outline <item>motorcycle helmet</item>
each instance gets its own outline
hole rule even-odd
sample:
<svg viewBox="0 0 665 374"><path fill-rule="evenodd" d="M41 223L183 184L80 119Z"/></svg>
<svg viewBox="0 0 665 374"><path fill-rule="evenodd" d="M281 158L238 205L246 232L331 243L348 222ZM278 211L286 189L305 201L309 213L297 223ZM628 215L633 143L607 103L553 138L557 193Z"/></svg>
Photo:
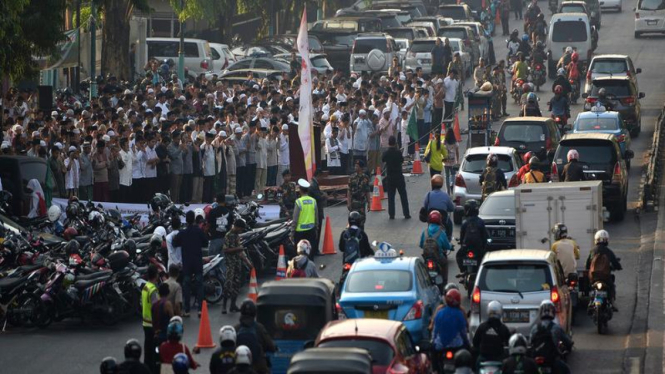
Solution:
<svg viewBox="0 0 665 374"><path fill-rule="evenodd" d="M247 225L245 220L241 218L238 218L233 221L233 225L242 229L244 229L248 226Z"/></svg>
<svg viewBox="0 0 665 374"><path fill-rule="evenodd" d="M535 93L531 92L527 95L527 102L530 103L536 103L537 99L537 97Z"/></svg>
<svg viewBox="0 0 665 374"><path fill-rule="evenodd" d="M522 92L525 94L529 93L531 89L529 85L527 84L522 84Z"/></svg>
<svg viewBox="0 0 665 374"><path fill-rule="evenodd" d="M154 235L159 235L160 237L165 238L167 234L166 230L163 226L159 226L155 228L153 232Z"/></svg>
<svg viewBox="0 0 665 374"><path fill-rule="evenodd" d="M570 149L567 154L567 159L569 163L572 160L579 160L579 154L577 150L573 149Z"/></svg>
<svg viewBox="0 0 665 374"><path fill-rule="evenodd" d="M130 256L135 256L137 247L135 242L133 239L129 239L124 242L122 246L122 250L126 251Z"/></svg>
<svg viewBox="0 0 665 374"><path fill-rule="evenodd" d="M455 353L454 358L454 362L455 368L470 368L474 367L474 361L472 356L470 352L465 349L461 349Z"/></svg>
<svg viewBox="0 0 665 374"><path fill-rule="evenodd" d="M573 52L571 56L571 60L574 62L577 62L579 58L579 54L577 52Z"/></svg>
<svg viewBox="0 0 665 374"><path fill-rule="evenodd" d="M234 327L229 325L226 325L221 328L219 332L220 340L220 344L221 346L228 345L235 346L237 336Z"/></svg>
<svg viewBox="0 0 665 374"><path fill-rule="evenodd" d="M54 223L60 219L62 213L61 208L57 205L52 205L48 210L47 214L48 216L48 220L53 223Z"/></svg>
<svg viewBox="0 0 665 374"><path fill-rule="evenodd" d="M522 334L516 333L510 337L509 342L509 355L525 355L527 352L527 342L525 338Z"/></svg>
<svg viewBox="0 0 665 374"><path fill-rule="evenodd" d="M557 75L564 76L565 76L565 69L561 68L560 67L557 71Z"/></svg>
<svg viewBox="0 0 665 374"><path fill-rule="evenodd" d="M174 319L172 318L168 325L167 330L167 335L169 340L175 340L180 341L183 335L183 325L181 320Z"/></svg>
<svg viewBox="0 0 665 374"><path fill-rule="evenodd" d="M498 163L498 157L493 153L489 153L486 159L486 165L490 167L496 167Z"/></svg>
<svg viewBox="0 0 665 374"><path fill-rule="evenodd" d="M100 373L103 374L117 374L118 372L118 365L116 359L112 357L107 357L102 360L102 361L100 365Z"/></svg>
<svg viewBox="0 0 665 374"><path fill-rule="evenodd" d="M540 305L539 310L539 315L541 320L545 319L549 319L551 320L555 318L556 312L556 308L554 304L553 304L551 300L543 300Z"/></svg>
<svg viewBox="0 0 665 374"><path fill-rule="evenodd" d="M305 239L298 241L297 248L297 252L300 254L304 254L307 256L309 256L311 249L311 245L309 241Z"/></svg>
<svg viewBox="0 0 665 374"><path fill-rule="evenodd" d="M75 240L69 240L65 245L64 249L67 256L76 255L80 255L79 251L80 249L80 244Z"/></svg>
<svg viewBox="0 0 665 374"><path fill-rule="evenodd" d="M78 216L79 210L79 203L77 202L73 202L69 204L68 205L66 209L66 217L69 219L74 219Z"/></svg>
<svg viewBox="0 0 665 374"><path fill-rule="evenodd" d="M436 210L434 210L430 212L428 216L427 222L433 224L441 225L442 221L442 216L440 212Z"/></svg>
<svg viewBox="0 0 665 374"><path fill-rule="evenodd" d="M543 41L537 41L536 46L537 49L542 49L544 46L542 42Z"/></svg>
<svg viewBox="0 0 665 374"><path fill-rule="evenodd" d="M474 199L470 199L465 202L464 208L465 216L468 217L473 217L478 215L479 210L479 206L478 201Z"/></svg>
<svg viewBox="0 0 665 374"><path fill-rule="evenodd" d="M488 305L488 318L491 319L493 318L501 320L502 316L502 312L503 310L502 305L499 301L493 300Z"/></svg>
<svg viewBox="0 0 665 374"><path fill-rule="evenodd" d="M354 226L352 225L358 226L360 225L362 221L362 217L360 213L356 211L352 211L351 213L350 211L348 218L348 222L349 226Z"/></svg>
<svg viewBox="0 0 665 374"><path fill-rule="evenodd" d="M563 89L561 85L556 85L554 89L554 93L557 94L561 94L563 91Z"/></svg>
<svg viewBox="0 0 665 374"><path fill-rule="evenodd" d="M526 164L530 162L528 161L532 158L531 157L535 156L535 153L532 151L527 151L529 152L525 153L522 159L525 165Z"/></svg>
<svg viewBox="0 0 665 374"><path fill-rule="evenodd" d="M96 266L101 267L103 267L106 263L104 256L97 252L93 252L92 254L91 252L91 263Z"/></svg>
<svg viewBox="0 0 665 374"><path fill-rule="evenodd" d="M458 289L451 289L446 293L445 298L446 305L452 307L459 307L459 306L461 302L461 295Z"/></svg>
<svg viewBox="0 0 665 374"><path fill-rule="evenodd" d="M594 242L597 244L604 243L602 244L607 244L609 240L609 233L605 230L600 230L595 233L594 238Z"/></svg>
<svg viewBox="0 0 665 374"><path fill-rule="evenodd" d="M199 221L199 217L201 220L205 220L206 214L202 208L196 208L194 211L195 216L195 220Z"/></svg>
<svg viewBox="0 0 665 374"><path fill-rule="evenodd" d="M150 246L153 247L161 247L164 239L163 238L163 237L157 234L153 234L150 239Z"/></svg>
<svg viewBox="0 0 665 374"><path fill-rule="evenodd" d="M103 225L105 221L104 217L100 212L96 211L91 211L88 216L88 222L91 226L92 227L96 229L99 228Z"/></svg>
<svg viewBox="0 0 665 374"><path fill-rule="evenodd" d="M109 209L107 212L109 219L115 223L121 223L123 219L121 214L118 210L114 209Z"/></svg>
<svg viewBox="0 0 665 374"><path fill-rule="evenodd" d="M236 353L235 364L238 365L251 365L252 363L252 357L251 350L246 346L242 345L238 347L237 346L235 353Z"/></svg>
<svg viewBox="0 0 665 374"><path fill-rule="evenodd" d="M567 227L565 224L561 223L557 223L554 227L553 229L555 237L558 240L567 237L568 231Z"/></svg>
<svg viewBox="0 0 665 374"><path fill-rule="evenodd" d="M571 46L567 46L565 50L565 53L568 54L572 53L573 52L573 48Z"/></svg>
<svg viewBox="0 0 665 374"><path fill-rule="evenodd" d="M527 34L523 34L522 37L522 41L526 42L527 41L529 40L529 36Z"/></svg>
<svg viewBox="0 0 665 374"><path fill-rule="evenodd" d="M444 295L449 291L453 289L458 290L459 292L459 288L457 284L452 282L447 284L446 285L444 288Z"/></svg>
<svg viewBox="0 0 665 374"><path fill-rule="evenodd" d="M533 166L539 163L540 161L538 157L534 156L532 157L531 157L529 161L529 166L530 164L533 169Z"/></svg>
<svg viewBox="0 0 665 374"><path fill-rule="evenodd" d="M257 313L257 308L255 303L251 299L247 299L241 304L240 309L241 316L255 317Z"/></svg>
<svg viewBox="0 0 665 374"><path fill-rule="evenodd" d="M72 240L73 239L77 236L78 236L78 231L73 227L69 227L65 229L63 233L63 238L68 241Z"/></svg>
<svg viewBox="0 0 665 374"><path fill-rule="evenodd" d="M606 98L606 92L605 88L600 88L598 91L597 96L598 94L598 98L602 100Z"/></svg>
<svg viewBox="0 0 665 374"><path fill-rule="evenodd" d="M187 355L184 353L179 353L174 356L172 363L172 368L174 373L177 374L187 374L189 371L190 364Z"/></svg>
<svg viewBox="0 0 665 374"><path fill-rule="evenodd" d="M157 211L161 209L164 209L170 205L171 203L170 199L165 195L160 193L156 193L150 201L150 206L153 211Z"/></svg>
<svg viewBox="0 0 665 374"><path fill-rule="evenodd" d="M431 188L434 189L439 189L443 187L444 181L442 175L438 174L435 174L435 175L431 177Z"/></svg>
<svg viewBox="0 0 665 374"><path fill-rule="evenodd" d="M142 352L142 347L137 339L130 339L125 343L124 351L125 359L132 359L137 361L140 360Z"/></svg>

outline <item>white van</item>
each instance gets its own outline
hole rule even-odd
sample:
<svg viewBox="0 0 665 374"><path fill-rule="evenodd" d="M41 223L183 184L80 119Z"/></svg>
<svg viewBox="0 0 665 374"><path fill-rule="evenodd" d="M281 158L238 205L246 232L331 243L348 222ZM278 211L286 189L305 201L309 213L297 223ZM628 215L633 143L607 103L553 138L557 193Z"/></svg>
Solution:
<svg viewBox="0 0 665 374"><path fill-rule="evenodd" d="M214 72L219 73L223 70L237 61L236 57L231 51L228 45L224 44L216 43L209 43L211 51L212 57L212 66L210 70Z"/></svg>
<svg viewBox="0 0 665 374"><path fill-rule="evenodd" d="M206 40L185 38L184 41L184 52L185 66L189 71L189 76L196 76L199 74L207 72L212 69L212 56L209 44ZM180 38L146 38L147 48L147 55L148 59L155 58L161 61L168 59L173 59L177 69Z"/></svg>
<svg viewBox="0 0 665 374"><path fill-rule="evenodd" d="M635 9L635 23L634 34L635 38L639 38L642 33L665 33L665 3L661 0L638 0L637 6Z"/></svg>
<svg viewBox="0 0 665 374"><path fill-rule="evenodd" d="M584 13L558 13L552 15L549 28L547 44L549 48L550 56L548 63L548 71L556 71L556 64L562 56L566 47L570 46L577 50L580 60L588 63L593 56L593 52L591 28L588 16Z"/></svg>

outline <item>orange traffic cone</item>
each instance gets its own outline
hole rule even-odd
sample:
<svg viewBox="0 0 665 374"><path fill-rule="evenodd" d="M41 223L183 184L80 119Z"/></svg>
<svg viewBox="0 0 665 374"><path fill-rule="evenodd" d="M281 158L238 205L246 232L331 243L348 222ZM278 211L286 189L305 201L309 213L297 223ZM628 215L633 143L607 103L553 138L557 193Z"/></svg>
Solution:
<svg viewBox="0 0 665 374"><path fill-rule="evenodd" d="M388 198L384 195L384 190L382 182L381 169L380 167L377 167L376 172L374 183L374 186L378 186L379 188L380 196L381 200L386 199Z"/></svg>
<svg viewBox="0 0 665 374"><path fill-rule="evenodd" d="M415 144L415 150L414 161L412 167L412 174L423 174L422 163L421 165L420 154L420 149L419 144L417 141ZM372 201L372 212L374 209L374 201Z"/></svg>
<svg viewBox="0 0 665 374"><path fill-rule="evenodd" d="M256 272L255 268L251 268L250 278L249 289L248 298L254 301L255 302L257 301L258 293L258 286L256 276Z"/></svg>
<svg viewBox="0 0 665 374"><path fill-rule="evenodd" d="M322 252L323 255L336 254L336 250L335 250L331 227L330 220L328 216L326 216L326 222Z"/></svg>
<svg viewBox="0 0 665 374"><path fill-rule="evenodd" d="M458 114L455 114L454 121L454 126L453 128L454 132L457 142L461 142L461 136L459 120Z"/></svg>
<svg viewBox="0 0 665 374"><path fill-rule="evenodd" d="M205 299L202 304L202 310L200 323L199 330L198 340L195 346L197 348L215 348L217 344L213 343L208 311L207 303Z"/></svg>
<svg viewBox="0 0 665 374"><path fill-rule="evenodd" d="M280 245L278 261L277 266L276 276L276 280L280 280L286 278L286 261L284 251L284 246Z"/></svg>
<svg viewBox="0 0 665 374"><path fill-rule="evenodd" d="M378 186L374 186L372 197L371 205L370 207L370 211L383 211L380 195Z"/></svg>

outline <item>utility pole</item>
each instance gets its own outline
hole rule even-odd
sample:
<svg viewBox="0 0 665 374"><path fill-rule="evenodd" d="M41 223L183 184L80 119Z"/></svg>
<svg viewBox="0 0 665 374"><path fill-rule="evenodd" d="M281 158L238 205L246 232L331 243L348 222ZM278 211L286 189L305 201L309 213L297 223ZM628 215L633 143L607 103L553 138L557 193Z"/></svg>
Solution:
<svg viewBox="0 0 665 374"><path fill-rule="evenodd" d="M81 58L80 54L81 50L81 34L80 29L81 19L81 0L77 0L76 5L76 31L77 53L77 64L74 70L73 85L75 93L80 93L80 76Z"/></svg>
<svg viewBox="0 0 665 374"><path fill-rule="evenodd" d="M178 60L178 75L184 86L185 79L184 60L184 23L180 18L180 36ZM184 0L180 0L180 11L182 12L184 8ZM181 89L183 88L185 87L181 87Z"/></svg>
<svg viewBox="0 0 665 374"><path fill-rule="evenodd" d="M275 23L274 4L274 0L269 0L269 12L270 16L269 21L269 36L271 37L275 35Z"/></svg>
<svg viewBox="0 0 665 374"><path fill-rule="evenodd" d="M91 10L90 33L91 38L90 55L90 100L97 97L96 66L96 19L97 11L96 7L95 0L91 1Z"/></svg>

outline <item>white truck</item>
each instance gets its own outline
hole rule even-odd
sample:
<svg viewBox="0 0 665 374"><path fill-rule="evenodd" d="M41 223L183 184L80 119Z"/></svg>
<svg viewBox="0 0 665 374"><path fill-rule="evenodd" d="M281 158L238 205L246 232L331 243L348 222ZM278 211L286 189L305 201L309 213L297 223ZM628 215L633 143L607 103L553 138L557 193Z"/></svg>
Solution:
<svg viewBox="0 0 665 374"><path fill-rule="evenodd" d="M538 184L523 184L515 188L516 242L516 249L551 249L552 245L556 240L552 229L558 222L566 225L568 229L568 235L576 241L580 247L580 259L577 264L578 270L582 270L591 249L594 245L594 235L597 230L603 229L602 181L586 181L582 182L569 182Z"/></svg>

